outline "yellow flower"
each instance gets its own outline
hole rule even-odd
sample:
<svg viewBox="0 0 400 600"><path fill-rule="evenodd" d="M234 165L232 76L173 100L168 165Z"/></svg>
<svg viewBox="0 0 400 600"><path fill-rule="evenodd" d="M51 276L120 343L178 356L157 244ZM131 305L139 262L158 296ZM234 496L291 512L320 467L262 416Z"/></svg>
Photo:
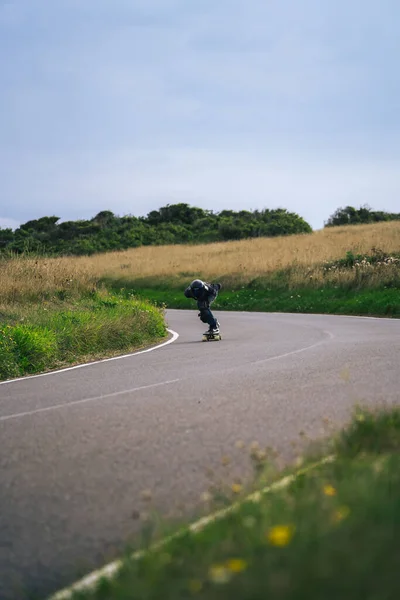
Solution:
<svg viewBox="0 0 400 600"><path fill-rule="evenodd" d="M267 457L267 453L265 451L261 450L256 450L252 455L254 459L260 461L260 462L265 461Z"/></svg>
<svg viewBox="0 0 400 600"><path fill-rule="evenodd" d="M327 496L335 496L337 492L336 491L336 490L332 485L328 484L323 487L323 493Z"/></svg>
<svg viewBox="0 0 400 600"><path fill-rule="evenodd" d="M294 534L295 528L293 525L279 525L273 527L269 530L267 534L267 538L270 544L279 547L283 547L289 544Z"/></svg>
<svg viewBox="0 0 400 600"><path fill-rule="evenodd" d="M350 508L344 505L340 507L334 512L333 516L333 520L335 523L339 523L348 517L350 513Z"/></svg>
<svg viewBox="0 0 400 600"><path fill-rule="evenodd" d="M233 483L231 487L232 492L235 494L239 494L242 490L242 485L238 483Z"/></svg>
<svg viewBox="0 0 400 600"><path fill-rule="evenodd" d="M202 582L199 580L195 579L190 581L189 582L189 590L192 594L196 594L200 592L202 588Z"/></svg>
<svg viewBox="0 0 400 600"><path fill-rule="evenodd" d="M231 559L226 562L226 568L233 573L239 573L243 571L247 568L247 563L244 559Z"/></svg>
<svg viewBox="0 0 400 600"><path fill-rule="evenodd" d="M212 582L218 584L223 584L229 582L233 574L223 565L219 564L212 566L209 571L209 577Z"/></svg>

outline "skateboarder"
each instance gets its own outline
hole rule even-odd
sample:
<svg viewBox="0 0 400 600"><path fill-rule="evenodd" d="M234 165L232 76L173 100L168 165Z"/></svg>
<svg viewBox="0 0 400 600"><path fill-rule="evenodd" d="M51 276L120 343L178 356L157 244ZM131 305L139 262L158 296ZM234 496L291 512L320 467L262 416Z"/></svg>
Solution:
<svg viewBox="0 0 400 600"><path fill-rule="evenodd" d="M196 279L188 286L184 292L184 295L188 298L192 298L197 300L197 306L200 311L198 315L201 321L208 324L209 328L205 334L206 335L217 335L220 331L218 322L215 318L210 309L210 305L216 298L221 288L221 284L216 284L204 282L202 280Z"/></svg>

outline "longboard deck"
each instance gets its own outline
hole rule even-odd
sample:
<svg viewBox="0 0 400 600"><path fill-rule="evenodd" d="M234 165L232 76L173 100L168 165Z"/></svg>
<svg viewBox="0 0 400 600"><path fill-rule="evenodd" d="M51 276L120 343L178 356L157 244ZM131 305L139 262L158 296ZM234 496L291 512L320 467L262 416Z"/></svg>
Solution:
<svg viewBox="0 0 400 600"><path fill-rule="evenodd" d="M220 341L222 338L220 334L212 335L203 334L202 342L203 341Z"/></svg>

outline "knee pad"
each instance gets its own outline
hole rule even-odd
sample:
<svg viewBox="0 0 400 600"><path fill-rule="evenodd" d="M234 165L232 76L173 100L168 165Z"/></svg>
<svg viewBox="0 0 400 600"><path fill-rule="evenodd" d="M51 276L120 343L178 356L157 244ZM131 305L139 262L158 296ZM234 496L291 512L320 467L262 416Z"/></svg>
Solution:
<svg viewBox="0 0 400 600"><path fill-rule="evenodd" d="M209 317L209 310L207 309L202 309L199 314L200 320L204 323L208 323Z"/></svg>

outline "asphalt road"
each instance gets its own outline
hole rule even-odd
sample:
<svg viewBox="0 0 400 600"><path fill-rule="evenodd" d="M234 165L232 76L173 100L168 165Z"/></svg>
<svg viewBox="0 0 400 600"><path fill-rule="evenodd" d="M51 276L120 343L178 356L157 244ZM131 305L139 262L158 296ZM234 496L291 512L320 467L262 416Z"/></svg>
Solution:
<svg viewBox="0 0 400 600"><path fill-rule="evenodd" d="M323 316L250 313L216 313L222 325L222 342L201 343L202 326L194 311L169 311L168 324L180 336L174 343L151 352L47 376L0 384L0 599L25 598L23 590L42 598L115 557L136 534L141 523L134 517L143 507L141 491L151 489L155 507L166 514L193 510L210 481L210 467L217 473L224 471L227 478L247 474L243 452L234 448L238 439L275 447L284 461L292 459L302 431L314 439L324 434L323 420L329 418L338 426L348 419L355 404L376 405L400 402L400 321ZM229 473L220 461L225 454L231 456L233 465Z"/></svg>

